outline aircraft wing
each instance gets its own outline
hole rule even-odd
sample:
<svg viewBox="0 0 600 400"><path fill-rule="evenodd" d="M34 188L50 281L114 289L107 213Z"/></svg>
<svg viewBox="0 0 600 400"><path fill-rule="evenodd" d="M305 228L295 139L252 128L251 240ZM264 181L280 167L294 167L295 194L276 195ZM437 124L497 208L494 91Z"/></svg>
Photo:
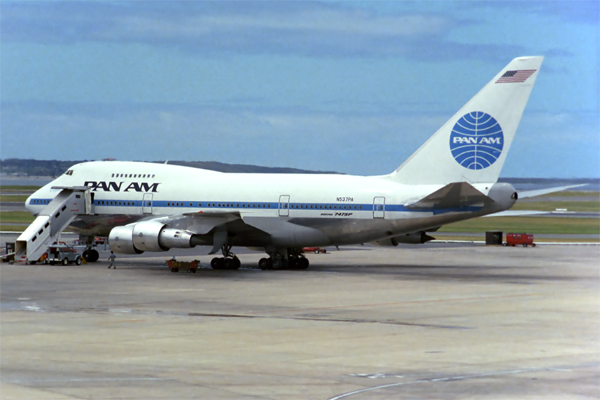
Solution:
<svg viewBox="0 0 600 400"><path fill-rule="evenodd" d="M159 219L162 222L171 227L182 229L194 234L200 235L204 235L209 233L215 229L227 227L227 231L232 234L238 234L240 230L253 230L268 236L268 233L258 228L251 224L247 223L246 218L256 215L251 211L240 212L238 211L222 211L216 210L214 211L208 211L182 214Z"/></svg>
<svg viewBox="0 0 600 400"><path fill-rule="evenodd" d="M176 216L172 216L163 222L170 226L174 226L182 228L192 233L201 235L209 233L212 230L217 227L222 226L237 220L241 220L241 216L239 212L225 212L217 210L214 212L206 212L186 213ZM184 227L180 227L181 224L188 225Z"/></svg>

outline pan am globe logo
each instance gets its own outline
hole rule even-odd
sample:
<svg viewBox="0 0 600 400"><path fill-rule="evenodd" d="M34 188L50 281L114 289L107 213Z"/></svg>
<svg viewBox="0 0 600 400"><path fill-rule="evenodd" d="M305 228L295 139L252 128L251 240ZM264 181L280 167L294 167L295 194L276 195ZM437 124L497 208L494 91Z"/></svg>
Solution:
<svg viewBox="0 0 600 400"><path fill-rule="evenodd" d="M475 170L479 170L484 169L490 166L500 157L503 147L504 138L502 130L498 122L490 115L480 111L467 113L459 119L453 128L450 137L450 150L455 160L462 166L468 169Z"/></svg>

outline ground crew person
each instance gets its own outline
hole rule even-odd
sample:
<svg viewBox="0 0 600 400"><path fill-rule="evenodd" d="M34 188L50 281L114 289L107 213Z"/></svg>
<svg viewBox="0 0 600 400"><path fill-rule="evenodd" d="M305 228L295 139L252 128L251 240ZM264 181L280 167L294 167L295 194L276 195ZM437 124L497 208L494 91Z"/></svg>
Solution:
<svg viewBox="0 0 600 400"><path fill-rule="evenodd" d="M108 267L109 270L112 266L112 268L116 269L116 265L115 260L116 256L114 254L112 250L111 253L111 254L108 259L110 261L110 265Z"/></svg>

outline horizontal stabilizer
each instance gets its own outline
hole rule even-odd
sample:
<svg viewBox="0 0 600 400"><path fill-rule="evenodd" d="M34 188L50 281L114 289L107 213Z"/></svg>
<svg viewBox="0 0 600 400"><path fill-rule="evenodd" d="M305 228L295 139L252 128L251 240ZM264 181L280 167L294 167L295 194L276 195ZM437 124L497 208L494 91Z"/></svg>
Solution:
<svg viewBox="0 0 600 400"><path fill-rule="evenodd" d="M518 198L521 199L540 196L547 194L558 192L578 187L584 186L587 184L576 184L578 185L573 185L558 187L549 188L536 190L526 191L518 191Z"/></svg>
<svg viewBox="0 0 600 400"><path fill-rule="evenodd" d="M528 210L508 210L504 211L491 214L485 215L482 217L517 217L537 215L549 215L555 213L555 211L550 211Z"/></svg>
<svg viewBox="0 0 600 400"><path fill-rule="evenodd" d="M420 209L452 209L470 206L482 206L486 203L494 201L493 200L473 187L473 186L465 182L456 182L447 185L422 199L412 204L406 205L406 208L417 210Z"/></svg>

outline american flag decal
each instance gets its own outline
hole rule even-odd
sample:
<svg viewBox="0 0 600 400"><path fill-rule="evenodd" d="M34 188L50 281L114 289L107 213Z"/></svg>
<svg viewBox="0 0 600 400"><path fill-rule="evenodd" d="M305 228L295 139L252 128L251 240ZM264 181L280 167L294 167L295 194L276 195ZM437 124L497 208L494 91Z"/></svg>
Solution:
<svg viewBox="0 0 600 400"><path fill-rule="evenodd" d="M494 83L514 83L523 82L527 80L536 70L515 70L511 71L507 71Z"/></svg>

